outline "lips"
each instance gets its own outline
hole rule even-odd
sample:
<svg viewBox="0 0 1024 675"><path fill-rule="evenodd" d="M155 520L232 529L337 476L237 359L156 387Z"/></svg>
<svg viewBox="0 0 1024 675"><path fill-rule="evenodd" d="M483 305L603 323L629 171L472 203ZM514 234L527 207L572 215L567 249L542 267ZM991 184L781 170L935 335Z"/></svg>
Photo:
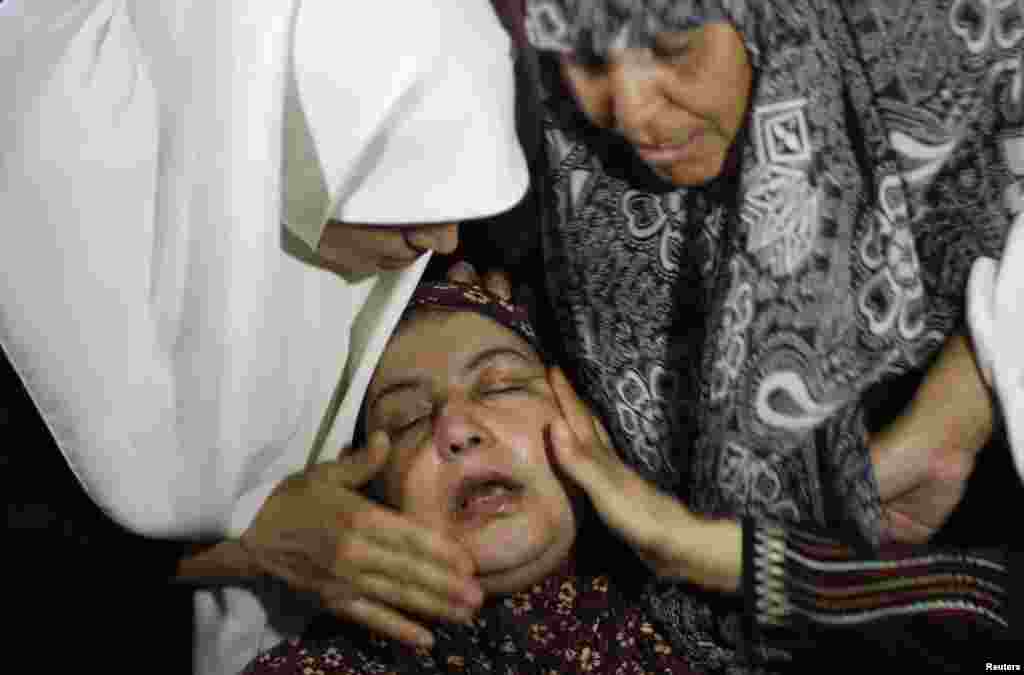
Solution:
<svg viewBox="0 0 1024 675"><path fill-rule="evenodd" d="M501 472L489 472L463 478L453 492L451 499L452 510L458 520L467 523L480 521L505 514L515 510L522 498L524 487L522 483Z"/></svg>
<svg viewBox="0 0 1024 675"><path fill-rule="evenodd" d="M703 134L702 130L692 132L686 140L680 143L651 145L635 145L636 151L640 158L647 163L655 165L668 165L685 159L691 154L693 145Z"/></svg>

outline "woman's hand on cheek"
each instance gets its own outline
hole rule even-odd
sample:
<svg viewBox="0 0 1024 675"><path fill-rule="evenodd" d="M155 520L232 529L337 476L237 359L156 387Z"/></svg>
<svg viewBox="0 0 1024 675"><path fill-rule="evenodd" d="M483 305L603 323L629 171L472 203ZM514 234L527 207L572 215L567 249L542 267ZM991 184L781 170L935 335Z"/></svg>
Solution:
<svg viewBox="0 0 1024 675"><path fill-rule="evenodd" d="M241 540L253 562L267 573L283 580L296 590L316 593L328 610L386 636L414 646L432 645L432 633L414 617L468 623L482 604L483 593L474 577L475 565L470 555L456 542L418 524L398 512L374 502L358 491L382 469L390 451L386 435L379 433L372 436L370 447L333 462L320 464L283 481L267 501Z"/></svg>
<svg viewBox="0 0 1024 675"><path fill-rule="evenodd" d="M549 371L549 379L564 417L549 426L549 442L558 465L568 476L586 492L597 512L608 527L622 537L660 578L686 578L687 561L680 545L697 524L697 519L675 498L660 491L623 462L611 445L609 436L603 426L580 399L560 369L554 368Z"/></svg>
<svg viewBox="0 0 1024 675"><path fill-rule="evenodd" d="M661 492L624 463L613 448L607 431L579 398L560 369L554 368L549 373L549 379L564 417L551 424L548 431L552 453L561 470L585 491L606 525L625 540L660 579L687 581L711 590L733 593L739 589L742 569L742 529L737 521L704 519L694 515L676 498Z"/></svg>

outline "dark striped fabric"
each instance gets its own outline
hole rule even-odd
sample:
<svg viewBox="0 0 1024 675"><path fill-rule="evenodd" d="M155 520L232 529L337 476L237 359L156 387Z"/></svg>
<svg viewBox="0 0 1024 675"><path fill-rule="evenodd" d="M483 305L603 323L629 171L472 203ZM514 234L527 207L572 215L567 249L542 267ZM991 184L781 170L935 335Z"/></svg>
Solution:
<svg viewBox="0 0 1024 675"><path fill-rule="evenodd" d="M744 588L748 628L754 635L753 643L768 643L796 654L813 652L819 659L832 643L859 662L876 662L881 652L920 658L940 671L957 672L981 658L995 655L1024 636L1021 625L1014 623L1011 596L1015 574L1011 556L1006 549L970 551L888 545L880 550L842 543L817 531L748 518L744 523Z"/></svg>
<svg viewBox="0 0 1024 675"><path fill-rule="evenodd" d="M916 554L909 548L891 549L864 555L853 548L807 530L762 524L747 526L752 538L748 545L753 596L751 606L759 625L785 627L809 621L824 625L849 626L916 614L956 615L965 620L987 622L1007 628L1007 566L996 555L990 557L962 552L923 551Z"/></svg>

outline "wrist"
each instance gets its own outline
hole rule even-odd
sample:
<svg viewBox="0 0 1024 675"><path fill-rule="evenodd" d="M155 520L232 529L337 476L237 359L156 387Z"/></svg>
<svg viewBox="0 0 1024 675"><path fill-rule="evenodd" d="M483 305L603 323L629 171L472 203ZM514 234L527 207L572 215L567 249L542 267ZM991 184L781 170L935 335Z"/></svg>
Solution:
<svg viewBox="0 0 1024 675"><path fill-rule="evenodd" d="M176 582L197 584L228 579L253 579L265 575L239 540L227 540L213 544L197 545L178 562L175 579Z"/></svg>
<svg viewBox="0 0 1024 675"><path fill-rule="evenodd" d="M729 593L739 592L742 574L742 526L737 520L699 517L691 515L686 525L673 533L673 555L672 574L677 580L689 582L707 590Z"/></svg>
<svg viewBox="0 0 1024 675"><path fill-rule="evenodd" d="M742 575L742 544L743 540L741 522L729 519L709 519L703 521L702 529L704 534L700 538L704 543L704 548L701 552L702 567L700 569L703 579L702 586L709 589L729 593L739 592Z"/></svg>

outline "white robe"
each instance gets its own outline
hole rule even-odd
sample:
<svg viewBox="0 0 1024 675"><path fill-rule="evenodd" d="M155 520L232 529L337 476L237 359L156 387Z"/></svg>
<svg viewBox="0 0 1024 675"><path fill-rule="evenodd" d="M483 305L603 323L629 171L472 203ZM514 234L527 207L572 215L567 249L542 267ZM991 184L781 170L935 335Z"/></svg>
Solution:
<svg viewBox="0 0 1024 675"><path fill-rule="evenodd" d="M381 50L401 50L382 26L345 23L352 10L334 0L10 0L0 7L0 76L5 92L0 111L0 342L83 488L114 520L136 533L159 538L215 539L240 536L280 479L350 443L362 392L383 346L426 264L426 255L408 269L350 282L313 264L310 249L327 214L340 207L353 178L331 152L329 127L318 128L316 120L337 120L341 132L347 113L324 73L333 68L361 69L359 61L309 63L333 53L324 19L346 30L377 33ZM282 633L267 627L264 601L239 588L198 594L198 673L233 673ZM525 191L526 174L520 153L512 180L495 182L491 214L512 206ZM318 12L310 40L298 51L294 31L306 12ZM308 129L284 129L287 105L311 115ZM507 79L496 82L503 110L513 111L510 64ZM284 156L322 158L321 166L281 169ZM483 214L452 203L451 220ZM494 32L480 39L508 40L492 16ZM318 454L312 446L323 423L326 440ZM337 388L340 414L328 409ZM281 138L313 148L286 147Z"/></svg>
<svg viewBox="0 0 1024 675"><path fill-rule="evenodd" d="M996 404L1000 406L1008 443L1019 477L1024 482L1024 245L1024 212L1017 217L1011 229L1006 247L1000 262L985 258L975 261L968 287L968 318L976 354L986 379L994 391Z"/></svg>

